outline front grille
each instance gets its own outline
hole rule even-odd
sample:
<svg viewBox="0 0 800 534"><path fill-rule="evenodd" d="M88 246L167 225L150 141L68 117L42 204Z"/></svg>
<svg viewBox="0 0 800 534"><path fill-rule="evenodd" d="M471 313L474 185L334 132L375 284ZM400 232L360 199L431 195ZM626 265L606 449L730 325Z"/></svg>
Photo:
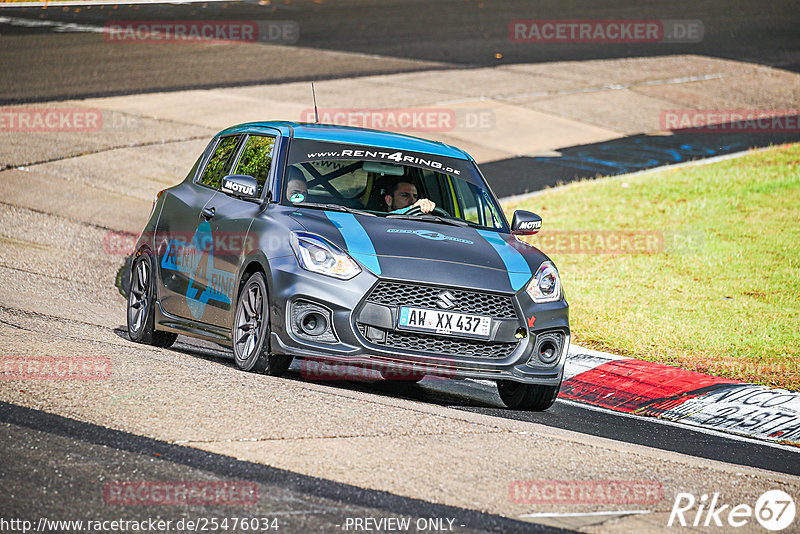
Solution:
<svg viewBox="0 0 800 534"><path fill-rule="evenodd" d="M385 332L385 338L381 340L369 340L373 344L390 349L413 351L435 355L448 355L462 357L484 359L502 359L510 355L516 348L519 342L513 342L493 343L474 340L462 339L431 335L389 330ZM366 325L359 324L359 330L366 338Z"/></svg>
<svg viewBox="0 0 800 534"><path fill-rule="evenodd" d="M409 306L436 309L439 296L443 291L449 291L454 297L455 305L447 310L458 312L479 315L486 315L496 318L517 318L512 298L507 295L502 295L473 291L453 289L442 287L385 281L380 281L365 300L369 302L390 306Z"/></svg>

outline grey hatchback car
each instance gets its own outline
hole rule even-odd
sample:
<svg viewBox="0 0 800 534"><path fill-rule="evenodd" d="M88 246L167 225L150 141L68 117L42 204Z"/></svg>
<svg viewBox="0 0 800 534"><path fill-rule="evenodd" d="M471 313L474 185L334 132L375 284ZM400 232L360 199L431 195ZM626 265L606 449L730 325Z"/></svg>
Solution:
<svg viewBox="0 0 800 534"><path fill-rule="evenodd" d="M129 337L134 341L169 347L180 333L230 346L239 369L278 375L287 370L294 357L306 362L332 362L375 369L388 379L421 380L425 375L495 380L502 400L512 409L544 410L554 403L560 386L570 338L568 308L557 269L546 255L516 237L536 233L542 225L540 216L517 210L510 225L472 157L456 147L399 134L341 126L276 122L244 123L216 134L182 183L158 193L149 219L135 246L127 313Z"/></svg>

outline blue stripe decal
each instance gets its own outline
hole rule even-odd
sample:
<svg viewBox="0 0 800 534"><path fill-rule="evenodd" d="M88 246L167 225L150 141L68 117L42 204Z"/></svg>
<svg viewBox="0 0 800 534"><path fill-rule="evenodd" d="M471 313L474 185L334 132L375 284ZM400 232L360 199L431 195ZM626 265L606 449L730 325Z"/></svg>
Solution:
<svg viewBox="0 0 800 534"><path fill-rule="evenodd" d="M344 239L347 251L351 256L375 274L380 276L381 270L378 258L372 242L366 231L353 214L341 212L334 212L324 211L325 215L339 230Z"/></svg>
<svg viewBox="0 0 800 534"><path fill-rule="evenodd" d="M532 276L530 267L525 259L519 251L504 240L495 232L483 230L476 230L494 249L498 254L503 262L508 272L509 281L513 290L517 291L526 285Z"/></svg>

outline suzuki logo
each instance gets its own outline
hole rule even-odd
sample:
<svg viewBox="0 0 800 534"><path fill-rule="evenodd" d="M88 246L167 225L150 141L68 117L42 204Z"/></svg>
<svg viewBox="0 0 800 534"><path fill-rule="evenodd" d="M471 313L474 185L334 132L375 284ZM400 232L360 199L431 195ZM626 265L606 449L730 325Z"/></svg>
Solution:
<svg viewBox="0 0 800 534"><path fill-rule="evenodd" d="M439 294L436 304L439 307L443 309L449 309L455 306L456 302L456 297L449 291L444 291Z"/></svg>

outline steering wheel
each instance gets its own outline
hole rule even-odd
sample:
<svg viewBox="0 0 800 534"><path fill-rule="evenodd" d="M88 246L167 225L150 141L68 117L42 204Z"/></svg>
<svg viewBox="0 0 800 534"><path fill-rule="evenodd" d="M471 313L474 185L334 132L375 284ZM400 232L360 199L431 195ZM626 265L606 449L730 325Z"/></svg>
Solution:
<svg viewBox="0 0 800 534"><path fill-rule="evenodd" d="M406 215L416 216L417 215L422 215L430 213L431 214L443 216L448 218L452 217L448 212L440 208L436 207L430 212L423 213L419 206L415 206L404 213Z"/></svg>

